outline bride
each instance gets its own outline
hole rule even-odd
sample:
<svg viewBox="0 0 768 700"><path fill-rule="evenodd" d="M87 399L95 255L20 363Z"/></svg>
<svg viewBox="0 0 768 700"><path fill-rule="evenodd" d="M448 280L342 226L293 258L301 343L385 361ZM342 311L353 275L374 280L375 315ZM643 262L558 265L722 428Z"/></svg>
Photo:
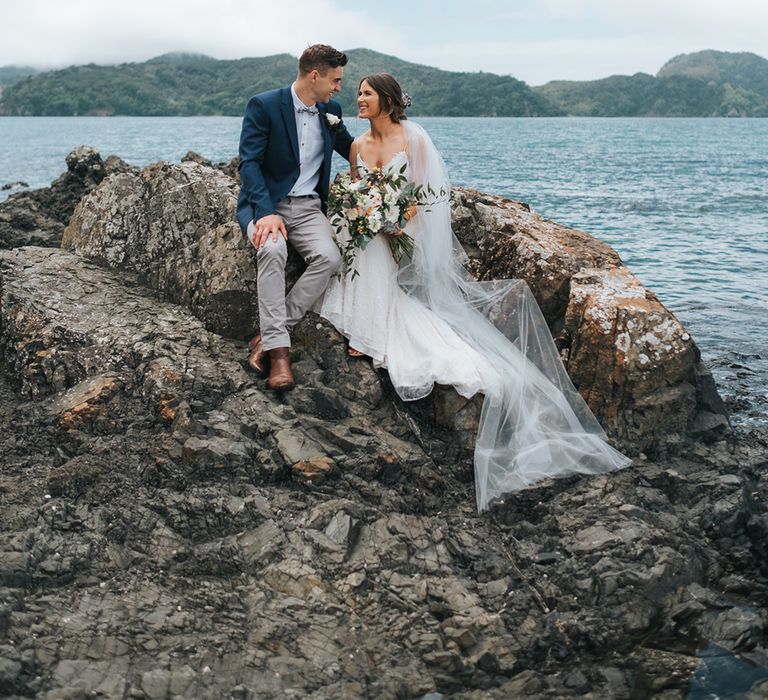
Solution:
<svg viewBox="0 0 768 700"><path fill-rule="evenodd" d="M415 240L412 256L396 265L385 234L380 233L363 249L358 250L353 264L358 274L331 281L317 311L349 339L350 354L371 356L374 366L386 368L396 392L404 401L420 399L429 394L435 383L451 385L465 398L482 391L484 398L474 455L477 507L483 512L493 499L523 489L543 479L577 473L594 474L620 469L631 461L607 444L603 430L571 382L561 362L541 311L524 280L476 282L462 265L467 257L451 230L450 205L445 196L426 206L412 207L406 214L405 232ZM362 79L358 93L359 116L370 121L370 129L355 140L350 151L351 176L355 179L375 168L398 171L404 166L408 180L440 192L450 192L445 164L425 130L405 118L406 98L394 77L382 72Z"/></svg>

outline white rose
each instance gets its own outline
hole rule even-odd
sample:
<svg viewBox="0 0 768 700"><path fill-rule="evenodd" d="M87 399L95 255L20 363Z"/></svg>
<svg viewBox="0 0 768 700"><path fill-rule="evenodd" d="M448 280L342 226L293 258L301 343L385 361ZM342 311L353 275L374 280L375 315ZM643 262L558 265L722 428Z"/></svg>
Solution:
<svg viewBox="0 0 768 700"><path fill-rule="evenodd" d="M400 215L399 209L396 207L388 208L386 215L386 221L390 223L396 223L399 221Z"/></svg>
<svg viewBox="0 0 768 700"><path fill-rule="evenodd" d="M340 123L340 118L335 115L330 113L326 113L325 116L329 126L333 127Z"/></svg>
<svg viewBox="0 0 768 700"><path fill-rule="evenodd" d="M368 218L368 226L371 231L375 233L381 228L382 223L381 218L378 212L373 212Z"/></svg>

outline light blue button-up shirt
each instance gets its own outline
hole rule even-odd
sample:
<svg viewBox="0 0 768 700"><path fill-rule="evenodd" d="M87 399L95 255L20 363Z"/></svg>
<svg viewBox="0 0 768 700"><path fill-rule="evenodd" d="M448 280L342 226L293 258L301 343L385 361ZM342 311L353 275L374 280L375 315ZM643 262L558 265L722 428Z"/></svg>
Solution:
<svg viewBox="0 0 768 700"><path fill-rule="evenodd" d="M296 92L295 83L290 87L294 105L299 148L300 174L289 195L296 196L316 194L316 188L318 184L324 155L324 145L319 114L313 114L297 111L301 108L306 106L299 98Z"/></svg>

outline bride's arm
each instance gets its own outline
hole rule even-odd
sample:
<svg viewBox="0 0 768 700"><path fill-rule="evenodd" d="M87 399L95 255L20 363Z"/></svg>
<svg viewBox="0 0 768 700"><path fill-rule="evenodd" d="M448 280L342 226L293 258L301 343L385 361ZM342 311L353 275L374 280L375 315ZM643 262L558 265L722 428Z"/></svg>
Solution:
<svg viewBox="0 0 768 700"><path fill-rule="evenodd" d="M410 177L416 184L425 187L429 186L424 172L426 159L426 147L423 136L419 133L408 130L407 132L408 136L406 144L406 152L409 160L410 168ZM415 203L404 212L404 217L407 222L413 219L419 212L419 205Z"/></svg>
<svg viewBox="0 0 768 700"><path fill-rule="evenodd" d="M352 144L350 148L349 158L350 168L350 175L353 180L359 179L357 156L358 152L358 144L356 139Z"/></svg>

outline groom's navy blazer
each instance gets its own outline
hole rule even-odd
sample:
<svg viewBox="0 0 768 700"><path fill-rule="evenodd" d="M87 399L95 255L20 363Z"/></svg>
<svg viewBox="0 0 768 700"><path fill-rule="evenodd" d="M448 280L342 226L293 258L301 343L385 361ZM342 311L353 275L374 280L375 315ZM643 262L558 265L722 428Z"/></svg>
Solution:
<svg viewBox="0 0 768 700"><path fill-rule="evenodd" d="M300 174L299 150L294 106L290 86L255 95L249 101L244 115L239 148L241 189L237 206L237 217L244 235L250 221L275 212L275 205L289 193ZM317 103L324 143L324 157L317 189L324 212L328 196L332 151L336 151L348 161L352 138L343 123L341 106L336 102ZM332 126L327 118L327 114L337 117L339 122Z"/></svg>

